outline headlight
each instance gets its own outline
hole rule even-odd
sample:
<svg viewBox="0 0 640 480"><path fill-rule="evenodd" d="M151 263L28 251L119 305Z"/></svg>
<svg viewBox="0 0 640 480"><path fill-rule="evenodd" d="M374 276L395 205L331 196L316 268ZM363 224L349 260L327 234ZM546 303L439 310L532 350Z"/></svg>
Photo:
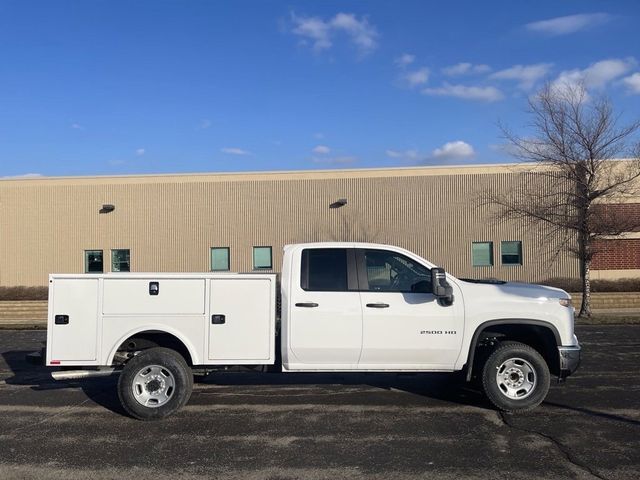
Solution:
<svg viewBox="0 0 640 480"><path fill-rule="evenodd" d="M559 304L565 307L573 307L573 304L571 298L561 298L559 299L558 300Z"/></svg>

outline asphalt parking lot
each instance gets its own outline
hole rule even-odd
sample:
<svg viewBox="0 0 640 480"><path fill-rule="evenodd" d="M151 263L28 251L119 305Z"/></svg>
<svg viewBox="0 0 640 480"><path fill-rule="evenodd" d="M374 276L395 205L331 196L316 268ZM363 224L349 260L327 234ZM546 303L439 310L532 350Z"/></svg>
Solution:
<svg viewBox="0 0 640 480"><path fill-rule="evenodd" d="M582 367L565 385L553 386L545 404L526 416L502 415L491 409L479 393L453 382L447 375L358 375L217 373L196 385L190 402L180 413L161 422L140 422L124 416L118 404L113 378L58 383L51 380L45 369L24 363L25 352L37 349L46 334L41 331L0 331L0 478L55 478L76 479L137 478L314 479L368 478L385 479L442 478L581 478L640 479L640 326L587 326L576 328L585 352Z"/></svg>

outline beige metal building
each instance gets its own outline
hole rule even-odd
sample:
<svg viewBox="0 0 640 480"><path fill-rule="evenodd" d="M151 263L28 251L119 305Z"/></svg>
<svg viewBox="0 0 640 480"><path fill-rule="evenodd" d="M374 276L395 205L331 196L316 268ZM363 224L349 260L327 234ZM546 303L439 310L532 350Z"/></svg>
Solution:
<svg viewBox="0 0 640 480"><path fill-rule="evenodd" d="M513 222L495 222L491 207L479 201L486 192L520 188L521 176L514 174L527 167L510 165L248 173L10 179L0 180L0 286L45 285L49 273L74 273L90 271L181 272L218 270L242 271L279 269L284 244L315 241L364 241L399 245L422 255L460 277L490 277L537 282L552 277L577 277L578 262L566 251L554 260L555 246L543 242L544 231L532 230ZM640 260L619 270L616 264L601 264L612 276L637 276L640 272Z"/></svg>

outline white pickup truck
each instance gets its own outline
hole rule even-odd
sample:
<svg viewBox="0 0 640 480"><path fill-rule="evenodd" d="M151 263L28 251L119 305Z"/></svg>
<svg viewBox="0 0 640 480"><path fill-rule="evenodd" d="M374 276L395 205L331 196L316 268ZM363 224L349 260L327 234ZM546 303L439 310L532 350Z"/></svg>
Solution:
<svg viewBox="0 0 640 480"><path fill-rule="evenodd" d="M499 409L512 412L528 410L540 404L547 394L552 374L563 379L577 369L580 359L580 347L573 328L574 311L569 295L561 289L527 284L457 279L413 253L394 246L358 243L312 243L285 246L280 287L275 274L199 273L182 274L152 273L50 275L46 366L63 367L52 373L56 380L118 374L118 395L126 412L139 419L159 419L176 411L187 402L192 391L194 370L211 370L230 365L264 366L276 364L284 372L466 372L467 381L477 377L490 401Z"/></svg>

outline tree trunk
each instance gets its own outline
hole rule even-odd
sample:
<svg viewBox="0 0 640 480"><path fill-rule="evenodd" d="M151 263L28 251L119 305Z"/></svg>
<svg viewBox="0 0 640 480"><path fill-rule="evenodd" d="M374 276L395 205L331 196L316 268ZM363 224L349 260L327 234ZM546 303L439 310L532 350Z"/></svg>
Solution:
<svg viewBox="0 0 640 480"><path fill-rule="evenodd" d="M585 259L581 259L581 269L582 291L582 300L580 309L578 317L586 318L590 318L592 314L591 307L591 298L590 275L590 260Z"/></svg>

